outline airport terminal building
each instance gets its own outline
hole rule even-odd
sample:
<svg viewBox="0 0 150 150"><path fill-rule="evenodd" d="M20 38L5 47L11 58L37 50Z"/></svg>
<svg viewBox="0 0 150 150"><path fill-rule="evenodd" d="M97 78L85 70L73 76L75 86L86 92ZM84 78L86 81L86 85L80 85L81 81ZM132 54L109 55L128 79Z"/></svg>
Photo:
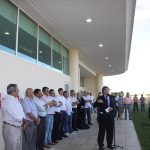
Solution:
<svg viewBox="0 0 150 150"><path fill-rule="evenodd" d="M76 92L82 90L87 90L93 93L95 97L100 90L103 84L103 76L106 76L120 74L126 71L128 66L134 18L135 6L136 0L0 0L0 91L5 93L7 85L10 83L17 83L21 92L24 92L27 87L36 88L42 88L43 86L47 86L56 90L60 87L66 90L74 89Z"/></svg>

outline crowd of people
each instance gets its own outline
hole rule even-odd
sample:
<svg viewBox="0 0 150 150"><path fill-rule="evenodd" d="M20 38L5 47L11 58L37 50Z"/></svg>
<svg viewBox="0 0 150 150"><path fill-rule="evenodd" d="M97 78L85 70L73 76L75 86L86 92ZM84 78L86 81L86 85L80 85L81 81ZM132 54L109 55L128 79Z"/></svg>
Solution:
<svg viewBox="0 0 150 150"><path fill-rule="evenodd" d="M9 84L7 87L7 96L4 100L1 107L2 114L3 120L2 132L5 144L5 150L44 150L44 148L48 148L52 145L56 145L59 141L65 138L69 137L70 134L77 134L77 131L81 129L89 129L92 124L91 119L92 106L94 101L94 98L90 92L84 91L84 93L76 93L73 89L69 93L61 88L58 89L58 94L57 96L54 90L47 87L43 87L42 89L38 89L27 88L25 92L25 97L20 99L19 94L19 90L17 84Z"/></svg>
<svg viewBox="0 0 150 150"><path fill-rule="evenodd" d="M115 96L116 106L118 114L117 119L123 120L121 119L123 119L122 115L125 110L125 118L124 118L126 121L127 117L127 112L129 115L129 120L132 120L132 104L133 106L133 112L139 112L139 107L140 105L140 110L141 112L145 112L145 98L142 93L140 98L139 99L136 93L133 98L130 96L129 92L127 92L125 97L124 98L122 93L119 94L119 96Z"/></svg>
<svg viewBox="0 0 150 150"><path fill-rule="evenodd" d="M114 119L117 115L117 119L122 120L123 118L123 112L125 112L125 121L127 118L127 113L129 116L129 120L133 120L132 119L131 107L133 103L133 111L138 113L139 109L139 102L140 100L141 112L145 112L145 99L142 94L139 100L136 94L132 99L129 93L127 92L124 98L122 93L114 96L109 94L109 89L106 85L102 89L102 95L99 91L96 101L92 94L86 91L77 93L73 90L67 91L65 91L61 88L58 89L58 94L57 95L54 89L50 89L47 87L43 87L42 89L38 89L26 88L24 99L19 97L19 90L17 84L9 84L7 87L7 95L3 102L1 106L3 121L2 131L3 137L5 144L5 150L44 150L44 148L50 148L51 145L55 145L64 138L68 138L70 134L78 134L77 132L82 129L89 129L92 124L91 119L91 115L94 110L95 114L97 111L97 121L99 122L99 126L98 141L99 149L102 150L104 145L104 141L105 133L106 131L106 136L107 146L109 149L113 149L112 143L113 141Z"/></svg>

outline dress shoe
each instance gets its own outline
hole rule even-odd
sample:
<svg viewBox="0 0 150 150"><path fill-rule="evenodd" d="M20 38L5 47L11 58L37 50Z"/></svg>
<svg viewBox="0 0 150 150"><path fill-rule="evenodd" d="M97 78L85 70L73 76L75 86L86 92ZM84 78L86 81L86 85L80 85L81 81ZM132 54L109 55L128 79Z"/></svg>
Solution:
<svg viewBox="0 0 150 150"><path fill-rule="evenodd" d="M52 142L57 144L59 142L55 140Z"/></svg>
<svg viewBox="0 0 150 150"><path fill-rule="evenodd" d="M44 147L45 148L50 148L50 146L45 144Z"/></svg>
<svg viewBox="0 0 150 150"><path fill-rule="evenodd" d="M59 141L63 139L64 138L60 137L56 139Z"/></svg>
<svg viewBox="0 0 150 150"><path fill-rule="evenodd" d="M51 142L47 145L56 145L56 143L52 142Z"/></svg>
<svg viewBox="0 0 150 150"><path fill-rule="evenodd" d="M74 131L80 131L78 129L74 129Z"/></svg>
<svg viewBox="0 0 150 150"><path fill-rule="evenodd" d="M68 137L68 135L64 134L63 137Z"/></svg>
<svg viewBox="0 0 150 150"><path fill-rule="evenodd" d="M87 124L90 125L94 125L91 123Z"/></svg>
<svg viewBox="0 0 150 150"><path fill-rule="evenodd" d="M109 149L114 149L114 147L112 146L108 146Z"/></svg>

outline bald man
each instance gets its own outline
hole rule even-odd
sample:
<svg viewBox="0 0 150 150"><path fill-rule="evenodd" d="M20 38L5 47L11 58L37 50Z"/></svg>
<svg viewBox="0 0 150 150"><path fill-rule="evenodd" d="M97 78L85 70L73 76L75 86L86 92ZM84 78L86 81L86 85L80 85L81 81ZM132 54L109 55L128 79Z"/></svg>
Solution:
<svg viewBox="0 0 150 150"><path fill-rule="evenodd" d="M33 100L33 95L34 97L33 90L32 88L27 88L26 91L26 96L22 102L22 106L26 116L26 120L27 128L24 130L23 135L23 139L22 150L36 150L36 142L37 126L40 122L40 120L37 113L37 109L35 104Z"/></svg>

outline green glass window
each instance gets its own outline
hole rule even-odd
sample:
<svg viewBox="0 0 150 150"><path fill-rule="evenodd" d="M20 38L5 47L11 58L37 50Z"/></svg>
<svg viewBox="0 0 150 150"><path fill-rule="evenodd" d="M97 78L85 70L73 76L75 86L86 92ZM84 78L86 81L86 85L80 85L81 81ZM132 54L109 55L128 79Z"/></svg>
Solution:
<svg viewBox="0 0 150 150"><path fill-rule="evenodd" d="M18 43L18 55L24 58L34 61L36 61L37 57L37 24L33 21L25 14L21 11L20 10L19 19L19 26Z"/></svg>
<svg viewBox="0 0 150 150"><path fill-rule="evenodd" d="M38 55L39 61L50 66L51 66L51 37L46 31L41 28L39 28L39 46Z"/></svg>
<svg viewBox="0 0 150 150"><path fill-rule="evenodd" d="M16 38L16 31L17 15L17 8L12 4L8 1L4 0L0 0L0 47L4 47L2 49L11 53L15 54Z"/></svg>
<svg viewBox="0 0 150 150"><path fill-rule="evenodd" d="M80 87L84 87L84 77L80 77Z"/></svg>
<svg viewBox="0 0 150 150"><path fill-rule="evenodd" d="M70 70L69 63L69 50L64 47L62 47L63 53L63 73L69 75L70 73L69 68Z"/></svg>
<svg viewBox="0 0 150 150"><path fill-rule="evenodd" d="M53 67L61 71L62 71L62 52L61 45L58 41L53 38Z"/></svg>

